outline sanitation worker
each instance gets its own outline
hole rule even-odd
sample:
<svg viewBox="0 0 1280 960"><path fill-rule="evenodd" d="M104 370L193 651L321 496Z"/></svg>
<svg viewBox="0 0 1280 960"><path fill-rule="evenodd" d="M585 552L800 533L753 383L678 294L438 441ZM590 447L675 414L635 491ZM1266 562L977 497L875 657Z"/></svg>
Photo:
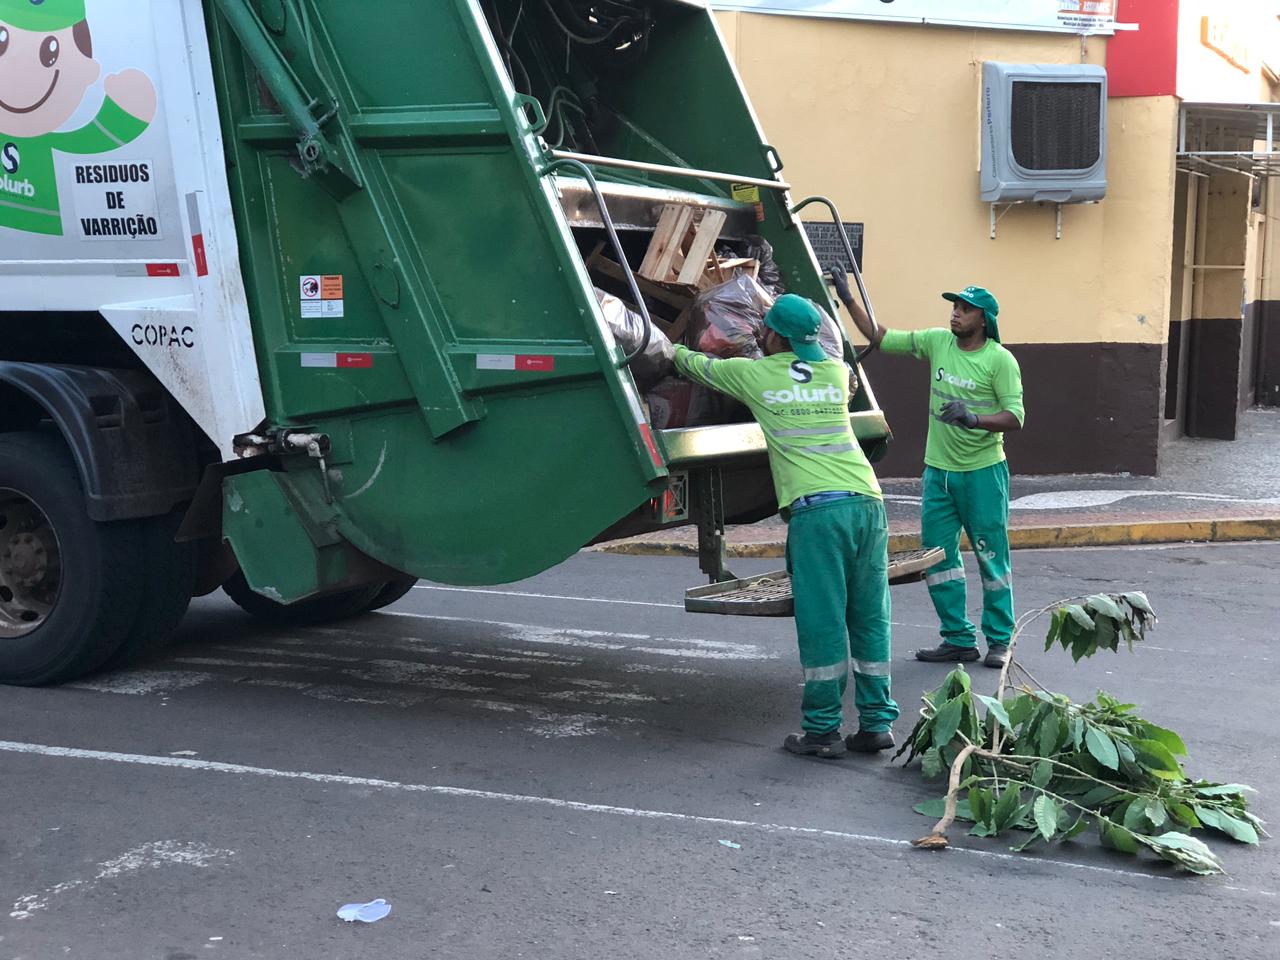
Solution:
<svg viewBox="0 0 1280 960"><path fill-rule="evenodd" d="M833 759L851 750L870 754L894 746L891 725L900 712L890 693L890 602L887 575L887 524L879 484L851 429L848 409L850 377L845 363L828 358L817 340L822 317L812 302L790 293L779 298L766 315L762 359L720 359L676 345L673 360L681 374L745 403L763 429L776 495L788 522L787 563L792 579L799 652L804 678L801 733L786 736L784 749L802 755ZM842 740L842 699L848 683L851 655L859 730Z"/></svg>
<svg viewBox="0 0 1280 960"><path fill-rule="evenodd" d="M926 444L922 505L922 546L943 548L947 556L925 575L929 593L941 624L941 644L916 651L916 659L932 662L975 661L979 659L975 627L966 613L966 581L959 545L961 529L967 534L976 556L983 589L982 631L988 647L983 664L994 669L1004 666L1014 625L1014 611L1008 530L1009 474L1003 444L1003 433L1020 430L1025 420L1020 365L1000 341L997 300L988 290L973 285L941 296L952 304L949 327L907 332L873 328L863 308L853 300L843 269L830 268L833 285L861 333L887 353L910 354L928 362L931 376L930 418Z"/></svg>

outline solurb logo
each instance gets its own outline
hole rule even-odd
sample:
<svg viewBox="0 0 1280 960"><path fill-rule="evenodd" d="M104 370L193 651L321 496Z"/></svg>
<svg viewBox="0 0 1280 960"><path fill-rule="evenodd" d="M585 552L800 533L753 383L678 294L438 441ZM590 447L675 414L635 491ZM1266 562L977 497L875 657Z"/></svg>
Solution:
<svg viewBox="0 0 1280 960"><path fill-rule="evenodd" d="M945 382L949 385L964 388L970 390L976 390L977 386L976 382L969 378L962 378L946 373L945 368L939 367L936 372L935 379L940 382Z"/></svg>
<svg viewBox="0 0 1280 960"><path fill-rule="evenodd" d="M813 371L810 365L801 361L795 361L790 366L790 374L793 379L800 383L808 383L812 381L813 377Z"/></svg>
<svg viewBox="0 0 1280 960"><path fill-rule="evenodd" d="M9 174L16 174L20 166L20 153L16 144L10 141L0 149L0 166Z"/></svg>
<svg viewBox="0 0 1280 960"><path fill-rule="evenodd" d="M816 403L820 402L835 403L844 403L845 399L843 391L835 385L829 385L819 388L806 388L799 386L793 389L763 391L761 396L766 404L771 404L801 402Z"/></svg>

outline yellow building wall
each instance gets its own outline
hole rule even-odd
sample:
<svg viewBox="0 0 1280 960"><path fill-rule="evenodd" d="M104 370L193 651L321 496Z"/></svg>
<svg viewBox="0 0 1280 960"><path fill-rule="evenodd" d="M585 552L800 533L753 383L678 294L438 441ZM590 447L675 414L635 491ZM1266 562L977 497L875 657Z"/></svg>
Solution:
<svg viewBox="0 0 1280 960"><path fill-rule="evenodd" d="M780 150L795 197L824 192L835 200L846 220L865 222L865 274L879 318L888 326L911 328L945 324L950 307L937 294L972 283L988 286L1000 299L1002 334L1007 343L1163 343L1166 336L1171 262L1176 99L1169 97L1110 101L1108 195L1100 204L1064 206L1062 239L1056 241L1054 205L1020 205L1002 213L995 240L989 239L989 205L979 201L980 85L982 61L1078 63L1082 46L1076 36L727 13L718 18L768 139ZM1086 61L1105 63L1105 38L1087 41Z"/></svg>

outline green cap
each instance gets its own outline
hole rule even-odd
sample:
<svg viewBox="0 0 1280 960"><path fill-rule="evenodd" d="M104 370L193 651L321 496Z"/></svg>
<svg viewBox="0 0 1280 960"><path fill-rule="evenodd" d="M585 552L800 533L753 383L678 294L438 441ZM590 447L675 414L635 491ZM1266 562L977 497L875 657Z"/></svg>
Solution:
<svg viewBox="0 0 1280 960"><path fill-rule="evenodd" d="M765 324L788 340L794 353L802 360L816 362L828 359L818 340L818 332L822 323L822 316L811 301L795 294L785 294L778 298L765 317Z"/></svg>
<svg viewBox="0 0 1280 960"><path fill-rule="evenodd" d="M986 288L971 285L966 287L960 293L945 292L941 295L944 299L952 302L961 301L982 310L986 321L985 326L987 338L1000 342L1000 336L997 318L999 311L999 305L995 297Z"/></svg>
<svg viewBox="0 0 1280 960"><path fill-rule="evenodd" d="M32 31L51 32L68 28L86 19L85 0L0 0L0 21L14 28Z"/></svg>

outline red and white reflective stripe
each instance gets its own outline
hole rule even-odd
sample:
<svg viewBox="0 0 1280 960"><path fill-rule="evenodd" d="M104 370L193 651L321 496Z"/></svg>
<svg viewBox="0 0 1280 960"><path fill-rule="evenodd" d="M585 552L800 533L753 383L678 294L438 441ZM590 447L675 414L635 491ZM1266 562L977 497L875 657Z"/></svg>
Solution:
<svg viewBox="0 0 1280 960"><path fill-rule="evenodd" d="M147 263L145 266L147 277L177 277L181 276L179 264L175 263Z"/></svg>
<svg viewBox="0 0 1280 960"><path fill-rule="evenodd" d="M555 357L550 355L488 354L476 354L476 369L487 370L520 371L531 372L555 372Z"/></svg>
<svg viewBox="0 0 1280 960"><path fill-rule="evenodd" d="M300 353L301 366L305 368L373 368L373 355L369 353Z"/></svg>
<svg viewBox="0 0 1280 960"><path fill-rule="evenodd" d="M655 467L661 470L665 469L666 465L658 448L650 424L643 422L638 425L648 453Z"/></svg>
<svg viewBox="0 0 1280 960"><path fill-rule="evenodd" d="M209 271L205 246L199 210L198 195L195 191L186 195L186 199L192 237L192 244L195 269L198 277L207 276Z"/></svg>

